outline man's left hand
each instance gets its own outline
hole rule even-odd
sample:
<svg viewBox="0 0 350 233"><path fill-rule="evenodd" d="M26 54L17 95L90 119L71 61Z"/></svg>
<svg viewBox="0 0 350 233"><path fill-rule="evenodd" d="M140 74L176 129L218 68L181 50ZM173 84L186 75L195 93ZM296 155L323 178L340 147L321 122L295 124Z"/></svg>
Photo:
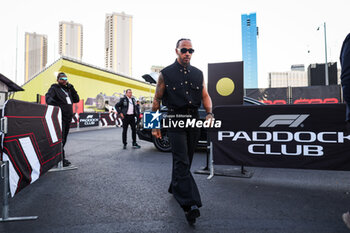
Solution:
<svg viewBox="0 0 350 233"><path fill-rule="evenodd" d="M162 138L160 129L152 129L152 135L156 138Z"/></svg>
<svg viewBox="0 0 350 233"><path fill-rule="evenodd" d="M212 122L213 120L214 122L214 118L212 114L207 114L206 117L205 121L209 121L210 125Z"/></svg>

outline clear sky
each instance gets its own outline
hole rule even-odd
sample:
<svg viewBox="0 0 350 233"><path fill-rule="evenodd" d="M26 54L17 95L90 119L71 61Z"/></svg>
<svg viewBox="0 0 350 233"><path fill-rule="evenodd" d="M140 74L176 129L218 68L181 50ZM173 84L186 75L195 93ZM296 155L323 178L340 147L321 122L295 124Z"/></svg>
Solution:
<svg viewBox="0 0 350 233"><path fill-rule="evenodd" d="M52 64L54 60L59 58L58 51L58 39L59 21L73 21L83 25L84 40L82 61L100 67L104 68L104 43L105 17L106 13L123 12L133 16L133 66L132 73L134 78L140 79L143 74L149 73L152 65L167 66L175 60L175 45L177 40L182 37L191 38L195 51L191 63L202 70L207 77L207 63L238 61L242 60L241 39L241 14L256 12L259 30L258 47L258 67L259 87L267 87L268 72L289 71L292 64L303 64L307 67L311 63L323 63L325 59L324 52L324 41L323 22L327 23L328 62L337 62L343 40L350 31L350 22L349 18L350 0L335 0L331 1L317 0L296 0L292 1L274 0L197 0L177 1L155 0L62 0L58 1L46 0L3 0L0 5L0 72L14 81L16 65L16 34L18 38L17 76L18 84L22 84L24 79L24 32L34 32L48 35L48 65ZM316 31L320 25L321 29Z"/></svg>

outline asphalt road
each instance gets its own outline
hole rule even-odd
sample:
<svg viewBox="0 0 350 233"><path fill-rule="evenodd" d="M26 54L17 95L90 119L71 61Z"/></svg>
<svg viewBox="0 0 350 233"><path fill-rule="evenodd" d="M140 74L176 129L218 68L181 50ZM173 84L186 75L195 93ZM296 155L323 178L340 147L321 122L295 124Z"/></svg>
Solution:
<svg viewBox="0 0 350 233"><path fill-rule="evenodd" d="M341 214L350 208L350 172L283 169L261 168L247 168L255 173L252 178L237 178L216 176L209 181L205 175L194 175L202 196L201 216L193 228L188 225L182 211L172 196L167 193L171 172L171 154L158 152L151 143L140 141L142 148L138 150L132 149L122 150L120 127L101 130L76 132L69 135L66 151L68 158L79 170L55 172L48 173L16 195L10 202L10 217L39 215L38 220L17 222L0 223L0 232L13 233L64 233L155 232L219 232L248 233L252 232L263 233L298 233L327 233L350 232L341 220ZM197 151L192 168L197 169L205 164L206 155L204 151Z"/></svg>

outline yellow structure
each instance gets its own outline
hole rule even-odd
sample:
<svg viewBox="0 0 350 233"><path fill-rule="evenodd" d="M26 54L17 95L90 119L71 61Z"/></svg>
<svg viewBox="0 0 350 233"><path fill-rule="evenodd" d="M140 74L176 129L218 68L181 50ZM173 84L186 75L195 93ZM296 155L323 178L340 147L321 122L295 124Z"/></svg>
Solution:
<svg viewBox="0 0 350 233"><path fill-rule="evenodd" d="M84 109L88 109L91 108L91 101L95 101L98 95L111 96L116 93L123 94L126 89L130 88L133 92L133 96L140 98L144 97L148 99L152 96L154 96L155 86L145 82L141 81L100 68L65 57L61 57L61 58L48 67L22 86L25 91L23 92L15 93L13 98L19 100L31 102L37 102L37 94L44 96L52 84L57 83L56 76L57 72L64 72L68 77L68 81L73 84L79 95L84 101ZM118 94L113 95L119 97Z"/></svg>

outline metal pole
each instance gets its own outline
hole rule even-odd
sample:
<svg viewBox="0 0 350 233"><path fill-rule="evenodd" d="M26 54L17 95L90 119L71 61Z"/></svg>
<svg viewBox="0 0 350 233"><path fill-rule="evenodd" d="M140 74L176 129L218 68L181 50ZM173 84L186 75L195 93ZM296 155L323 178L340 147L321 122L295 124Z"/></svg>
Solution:
<svg viewBox="0 0 350 233"><path fill-rule="evenodd" d="M292 104L292 88L290 85L287 90L288 100L288 104Z"/></svg>
<svg viewBox="0 0 350 233"><path fill-rule="evenodd" d="M206 167L202 170L207 170L208 172L209 168L210 162L209 163L210 157L210 152L211 148L210 145L210 141L207 141L206 154Z"/></svg>
<svg viewBox="0 0 350 233"><path fill-rule="evenodd" d="M15 69L15 82L18 86L17 71L18 65L17 67L18 61L18 26L17 24L16 31L16 54Z"/></svg>
<svg viewBox="0 0 350 233"><path fill-rule="evenodd" d="M214 175L214 171L213 160L213 146L211 141L210 143L210 147L209 162L209 166L210 174L207 178L207 179L211 179Z"/></svg>
<svg viewBox="0 0 350 233"><path fill-rule="evenodd" d="M325 49L325 85L327 86L329 85L328 70L327 54L327 47L326 32L326 22L324 22L324 33Z"/></svg>
<svg viewBox="0 0 350 233"><path fill-rule="evenodd" d="M245 175L246 170L244 169L244 165L241 165L241 174Z"/></svg>
<svg viewBox="0 0 350 233"><path fill-rule="evenodd" d="M39 217L38 216L20 217L9 217L9 204L8 199L10 194L9 189L9 161L2 161L1 164L1 177L3 180L4 185L3 196L3 205L2 218L0 218L0 222L18 221L31 220L35 220Z"/></svg>
<svg viewBox="0 0 350 233"><path fill-rule="evenodd" d="M8 191L9 185L8 187L9 182L8 171L9 173L8 166L9 162L7 161L1 163L1 177L3 180L4 185L3 188L3 202L2 219L4 220L8 219L9 213L8 199L9 193L9 189Z"/></svg>

